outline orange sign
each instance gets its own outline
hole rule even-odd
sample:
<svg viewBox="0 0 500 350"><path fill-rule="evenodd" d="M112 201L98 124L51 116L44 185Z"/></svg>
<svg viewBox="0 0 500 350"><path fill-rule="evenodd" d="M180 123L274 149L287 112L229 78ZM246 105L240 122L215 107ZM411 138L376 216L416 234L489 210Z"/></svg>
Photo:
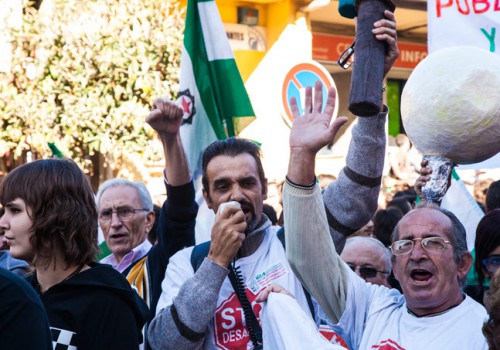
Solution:
<svg viewBox="0 0 500 350"><path fill-rule="evenodd" d="M350 46L354 39L354 37L317 33L313 33L313 50L312 54L314 60L326 62L336 62L343 51ZM402 42L398 42L400 53L400 55L393 67L400 68L414 69L418 63L424 59L428 55L427 45L423 44L419 44Z"/></svg>

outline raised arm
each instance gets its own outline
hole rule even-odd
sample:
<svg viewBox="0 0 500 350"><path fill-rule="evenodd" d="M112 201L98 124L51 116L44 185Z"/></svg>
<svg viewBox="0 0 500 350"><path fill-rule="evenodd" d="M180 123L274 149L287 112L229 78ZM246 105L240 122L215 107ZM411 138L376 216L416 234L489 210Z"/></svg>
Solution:
<svg viewBox="0 0 500 350"><path fill-rule="evenodd" d="M315 158L318 150L332 141L337 131L346 121L346 117L340 117L330 124L335 104L335 89L330 89L324 112L320 111L323 103L321 84L317 82L315 88L314 104L310 87L306 88L305 99L305 112L304 116L299 116L296 100L292 100L291 105L294 116L294 123L290 136L290 157L287 178L283 191L283 200L285 216L287 256L291 266L301 282L317 301L332 321L337 322L345 308L346 290L344 283L346 271L345 266L336 252L334 244L330 236L325 210L319 187L315 182Z"/></svg>
<svg viewBox="0 0 500 350"><path fill-rule="evenodd" d="M167 198L162 207L158 220L157 232L158 240L157 245L153 247L148 256L148 263L152 276L150 283L152 291L149 305L151 310L151 319L155 314L156 305L161 293L161 286L170 257L183 248L195 244L195 223L198 207L195 201L195 193L179 132L183 116L182 109L174 102L167 99L156 99L153 104L153 110L146 118L146 122L152 126L158 134L162 142L165 156L165 170Z"/></svg>
<svg viewBox="0 0 500 350"><path fill-rule="evenodd" d="M342 252L346 237L352 234L371 220L376 211L384 163L386 140L386 124L387 108L381 103L380 113L370 117L359 117L356 124L352 130L352 137L346 159L346 165L339 174L338 179L330 184L323 194L323 198L327 211L327 217L332 237L336 245L337 252ZM386 19L375 22L373 32L377 39L385 41L387 45L384 67L384 76L387 74L399 55L397 44L396 22L393 13L385 11Z"/></svg>

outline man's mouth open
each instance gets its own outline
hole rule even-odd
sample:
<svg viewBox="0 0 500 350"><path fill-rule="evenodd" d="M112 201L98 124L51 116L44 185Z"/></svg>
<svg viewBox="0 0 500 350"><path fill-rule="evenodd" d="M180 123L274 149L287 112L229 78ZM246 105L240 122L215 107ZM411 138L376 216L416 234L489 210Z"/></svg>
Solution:
<svg viewBox="0 0 500 350"><path fill-rule="evenodd" d="M113 234L109 236L110 240L120 240L128 236L127 234L123 233L117 233Z"/></svg>
<svg viewBox="0 0 500 350"><path fill-rule="evenodd" d="M413 269L410 273L410 278L418 284L424 284L428 282L433 276L433 275L430 271L423 269Z"/></svg>

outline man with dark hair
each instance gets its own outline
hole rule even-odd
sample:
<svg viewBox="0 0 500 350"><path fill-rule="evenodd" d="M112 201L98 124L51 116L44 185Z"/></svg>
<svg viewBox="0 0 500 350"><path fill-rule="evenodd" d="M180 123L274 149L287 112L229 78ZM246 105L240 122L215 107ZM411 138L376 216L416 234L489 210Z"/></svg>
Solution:
<svg viewBox="0 0 500 350"><path fill-rule="evenodd" d="M299 129L292 128L290 139L290 162L283 193L285 216L287 254L290 264L302 283L317 301L330 320L338 320L338 333L346 342L350 349L488 349L480 329L487 315L483 307L463 293L463 285L468 271L472 263L472 256L467 250L465 229L454 214L438 207L425 206L412 210L400 220L393 234L391 247L393 271L402 288L404 294L400 294L397 290L371 284L360 278L343 262L337 253L329 231L328 223L319 187L314 182L314 157L319 149L330 142L331 134L321 112L321 99L302 116L295 116L304 126ZM306 133L301 130L307 128L316 132Z"/></svg>
<svg viewBox="0 0 500 350"><path fill-rule="evenodd" d="M276 234L278 228L272 226L270 221L263 213L263 203L267 194L267 187L262 174L258 147L253 143L240 139L228 139L209 146L203 156L204 179L207 187L203 189L203 194L209 208L217 212L207 253L196 271L192 261L195 248L186 248L171 258L162 287L163 291L157 307L158 314L150 325L148 333L150 343L153 348L189 349L203 346L208 349L224 346L228 348L247 346L250 340L256 341L245 327L243 313L254 312L258 318L261 308L254 298L272 281L277 281L294 294L303 307L307 309L307 301L302 288L288 266L282 245ZM239 282L233 287L227 275L231 272ZM247 306L242 307L243 302L238 300L242 294L246 294Z"/></svg>

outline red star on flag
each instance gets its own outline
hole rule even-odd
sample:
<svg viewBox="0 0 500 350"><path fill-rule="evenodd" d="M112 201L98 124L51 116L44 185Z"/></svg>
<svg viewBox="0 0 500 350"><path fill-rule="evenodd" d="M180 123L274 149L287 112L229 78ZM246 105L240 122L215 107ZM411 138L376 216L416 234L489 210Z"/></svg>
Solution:
<svg viewBox="0 0 500 350"><path fill-rule="evenodd" d="M182 107L184 111L184 114L189 115L191 111L191 103L186 97L182 97L181 101Z"/></svg>

